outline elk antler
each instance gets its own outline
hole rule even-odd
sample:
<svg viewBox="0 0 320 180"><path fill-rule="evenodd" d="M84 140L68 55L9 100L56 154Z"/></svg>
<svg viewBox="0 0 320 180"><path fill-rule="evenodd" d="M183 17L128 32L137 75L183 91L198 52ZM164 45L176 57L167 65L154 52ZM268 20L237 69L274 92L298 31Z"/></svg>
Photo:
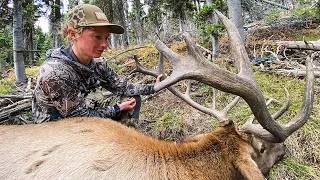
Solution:
<svg viewBox="0 0 320 180"><path fill-rule="evenodd" d="M193 107L207 114L214 116L221 124L225 124L228 123L227 113L235 106L240 99L239 95L231 102L221 111L217 110L215 104L215 98L214 100L212 109L206 107L199 104L191 99L190 94L190 90L191 84L189 79L187 86L186 92L184 93L181 92L175 88L170 86L166 88L175 95L180 98ZM164 74L163 56L160 52L159 62L157 66L157 70L159 71L154 71L148 70L145 68L140 64L136 55L134 57L136 64L136 68L134 71L149 75L156 77L157 77L158 74Z"/></svg>
<svg viewBox="0 0 320 180"><path fill-rule="evenodd" d="M237 30L230 20L216 10L217 14L226 27L229 37L231 51L234 58L238 74L226 70L210 62L205 58L203 56L200 50L192 40L189 34L183 33L182 35L186 42L188 51L188 55L182 56L174 52L159 40L155 41L155 47L171 62L173 70L170 76L156 85L154 90L159 91L165 88L171 88L170 86L181 80L188 79L196 80L222 91L237 95L243 98L249 106L253 114L260 124L259 126L251 124L250 126L245 126L240 129L245 132L253 133L257 136L270 142L282 142L293 132L302 126L306 122L310 115L312 109L313 95L313 89L314 83L312 67L309 62L308 69L308 76L304 102L301 108L300 114L295 117L291 122L286 125L278 124L270 114L267 108L263 94L255 80L249 59L240 36ZM183 100L187 99L189 104L194 103L186 97ZM227 121L226 115L222 121Z"/></svg>

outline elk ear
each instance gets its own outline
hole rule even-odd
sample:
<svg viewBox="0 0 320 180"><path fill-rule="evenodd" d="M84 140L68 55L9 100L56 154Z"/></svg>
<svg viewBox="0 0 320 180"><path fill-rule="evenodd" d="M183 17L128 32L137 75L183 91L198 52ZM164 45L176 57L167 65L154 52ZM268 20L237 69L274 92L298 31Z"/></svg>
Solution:
<svg viewBox="0 0 320 180"><path fill-rule="evenodd" d="M255 162L253 161L249 155L245 155L249 157L239 157L234 163L235 166L238 170L243 176L244 178L250 180L263 180L267 179L265 178Z"/></svg>

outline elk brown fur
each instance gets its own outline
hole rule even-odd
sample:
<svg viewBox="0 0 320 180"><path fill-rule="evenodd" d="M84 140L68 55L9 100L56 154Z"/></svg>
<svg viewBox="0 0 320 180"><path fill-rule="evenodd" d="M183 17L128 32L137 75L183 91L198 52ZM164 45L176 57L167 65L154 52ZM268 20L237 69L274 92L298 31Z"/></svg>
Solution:
<svg viewBox="0 0 320 180"><path fill-rule="evenodd" d="M133 129L108 119L96 118L74 118L34 125L12 126L0 126L0 141L1 145L0 156L0 179L131 179L154 179L229 179L265 179L250 154L251 148L248 136L240 134L232 123L218 129L194 140L187 140L183 143L165 142L144 135Z"/></svg>

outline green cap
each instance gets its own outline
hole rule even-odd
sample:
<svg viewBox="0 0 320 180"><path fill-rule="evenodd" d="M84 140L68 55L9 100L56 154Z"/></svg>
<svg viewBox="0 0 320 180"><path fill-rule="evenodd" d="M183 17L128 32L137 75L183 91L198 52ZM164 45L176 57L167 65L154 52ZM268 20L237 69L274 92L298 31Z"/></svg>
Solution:
<svg viewBox="0 0 320 180"><path fill-rule="evenodd" d="M106 16L100 8L94 5L86 4L76 5L72 10L70 10L68 14L67 21L68 26L70 26L74 28L82 27L95 26L105 26L109 27L110 31L110 33L122 34L124 32L124 28L116 24L110 24Z"/></svg>

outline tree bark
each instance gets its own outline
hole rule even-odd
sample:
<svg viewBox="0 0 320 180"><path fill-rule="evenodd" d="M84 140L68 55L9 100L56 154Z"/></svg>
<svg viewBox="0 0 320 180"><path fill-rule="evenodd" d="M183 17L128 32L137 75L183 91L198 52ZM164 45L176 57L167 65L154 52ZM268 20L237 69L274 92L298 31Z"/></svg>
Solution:
<svg viewBox="0 0 320 180"><path fill-rule="evenodd" d="M124 2L123 0L119 0L115 2L118 4L116 5L118 12L118 16L120 25L125 29L124 33L121 36L122 42L122 46L126 48L129 46L128 28L127 21L125 14L125 7L128 5L124 3L127 3L127 1Z"/></svg>
<svg viewBox="0 0 320 180"><path fill-rule="evenodd" d="M137 37L138 43L139 45L143 45L144 43L143 37L143 33L141 32L143 32L141 18L140 13L141 15L141 7L140 0L134 0L134 5L136 9L136 16L137 30L136 28L137 33Z"/></svg>
<svg viewBox="0 0 320 180"><path fill-rule="evenodd" d="M111 45L112 49L116 49L117 47L117 38L115 34L113 33L111 33L110 37L111 35Z"/></svg>
<svg viewBox="0 0 320 180"><path fill-rule="evenodd" d="M22 0L14 0L13 3L14 8L13 9L13 47L14 61L14 65L16 80L17 83L24 82L26 79L25 68L25 64L23 54L23 49L22 44L23 40L22 35Z"/></svg>
<svg viewBox="0 0 320 180"><path fill-rule="evenodd" d="M215 58L219 57L220 52L219 45L219 39L217 34L211 34L210 36L212 44L212 59L217 59ZM215 13L213 12L211 15L211 20L210 20L212 24L218 24L218 18L217 18ZM213 3L212 2L212 0L207 0L207 3L210 7Z"/></svg>
<svg viewBox="0 0 320 180"><path fill-rule="evenodd" d="M241 38L243 42L245 41L245 37L243 25L242 10L241 4L241 0L229 0L227 1L228 7L228 14L229 18L236 27L238 30Z"/></svg>
<svg viewBox="0 0 320 180"><path fill-rule="evenodd" d="M54 41L54 47L57 48L61 46L61 41L60 32L59 34L61 27L61 14L60 10L61 2L60 0L55 0L51 3L54 3L50 6L52 7L51 10L52 11L50 15L50 29L51 35Z"/></svg>

